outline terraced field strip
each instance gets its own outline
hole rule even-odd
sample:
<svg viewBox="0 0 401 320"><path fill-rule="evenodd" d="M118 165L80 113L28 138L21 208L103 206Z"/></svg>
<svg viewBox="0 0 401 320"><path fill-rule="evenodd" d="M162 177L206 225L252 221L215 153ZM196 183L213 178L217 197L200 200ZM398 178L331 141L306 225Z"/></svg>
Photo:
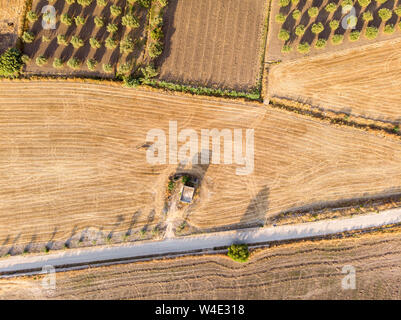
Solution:
<svg viewBox="0 0 401 320"><path fill-rule="evenodd" d="M27 245L67 240L73 236L78 237L89 230L96 235L111 235L118 241L131 230L139 237L139 229L148 226L148 236L156 225L163 227L166 216L163 212L164 198L168 176L180 170L176 164L152 165L146 161L146 135L150 129L162 129L168 134L170 120L177 121L178 129L193 128L199 135L201 129L254 129L255 152L254 171L246 176L235 175L239 165L212 164L204 168L199 200L189 207L185 216L190 225L204 231L218 227L239 227L251 224L263 224L280 212L296 208L319 207L341 200L399 193L401 185L401 144L397 141L376 136L350 128L335 127L276 110L267 110L260 105L213 101L196 98L173 96L114 87L61 81L32 81L28 82L0 82L0 89L0 243L4 254L11 248L21 250ZM200 170L196 165L188 169L189 173Z"/></svg>
<svg viewBox="0 0 401 320"><path fill-rule="evenodd" d="M283 62L270 68L268 82L268 97L281 97L308 103L313 106L335 111L348 113L358 116L384 121L399 122L401 118L401 97L399 93L401 89L401 82L398 75L401 69L401 39L397 39L336 53L323 55L291 62Z"/></svg>
<svg viewBox="0 0 401 320"><path fill-rule="evenodd" d="M160 61L160 79L168 81L206 86L215 86L246 91L256 86L259 76L261 47L264 21L267 13L267 0L247 0L243 1L237 0L207 0L203 1L191 0L184 1L170 0L165 19L166 47Z"/></svg>

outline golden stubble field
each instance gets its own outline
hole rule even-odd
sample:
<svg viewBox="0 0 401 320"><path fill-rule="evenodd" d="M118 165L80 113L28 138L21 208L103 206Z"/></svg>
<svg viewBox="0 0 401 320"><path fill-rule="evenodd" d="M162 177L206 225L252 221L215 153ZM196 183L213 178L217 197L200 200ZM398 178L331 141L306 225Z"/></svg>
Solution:
<svg viewBox="0 0 401 320"><path fill-rule="evenodd" d="M240 299L401 299L400 277L401 271L400 265L401 253L399 246L401 236L400 231L390 234L365 235L358 239L328 240L313 242L298 243L264 249L253 254L248 262L243 264L234 262L227 257L218 255L214 256L188 257L169 260L127 264L57 274L56 290L52 292L43 290L40 278L0 279L0 298L7 299L193 299L225 299L229 300ZM342 273L343 267L350 265L355 268L356 289L342 290L342 280L347 275Z"/></svg>
<svg viewBox="0 0 401 320"><path fill-rule="evenodd" d="M347 113L357 116L378 120L396 122L400 122L401 118L401 83L399 75L401 68L401 39L395 39L366 46L340 52L324 54L319 56L281 63L270 68L268 80L268 97L280 97L307 103L323 109Z"/></svg>
<svg viewBox="0 0 401 320"><path fill-rule="evenodd" d="M89 229L104 234L124 232L144 227L163 226L166 217L163 211L167 177L177 171L177 165L152 165L147 162L145 148L147 131L159 128L168 132L169 120L177 121L179 130L191 128L200 133L201 129L242 129L253 128L255 132L255 170L249 176L236 176L237 165L211 165L202 168L202 183L199 199L184 213L190 224L203 230L215 227L237 227L253 223L263 224L278 213L292 208L313 207L340 200L399 193L401 185L401 145L398 140L388 139L353 129L335 127L279 111L268 110L260 105L213 101L196 98L174 96L100 85L55 81L47 82L32 81L28 82L0 82L0 243L3 248L24 244L66 240Z"/></svg>

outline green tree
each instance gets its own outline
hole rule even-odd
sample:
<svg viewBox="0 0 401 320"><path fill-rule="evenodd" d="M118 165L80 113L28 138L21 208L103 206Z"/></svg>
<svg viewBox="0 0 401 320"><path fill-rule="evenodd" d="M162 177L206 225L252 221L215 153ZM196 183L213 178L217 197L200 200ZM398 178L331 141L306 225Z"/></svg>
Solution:
<svg viewBox="0 0 401 320"><path fill-rule="evenodd" d="M297 48L298 52L305 54L309 52L310 51L310 47L309 43L305 42L301 43L300 43Z"/></svg>
<svg viewBox="0 0 401 320"><path fill-rule="evenodd" d="M335 31L339 26L339 21L334 19L335 20L330 21L329 25L332 30Z"/></svg>
<svg viewBox="0 0 401 320"><path fill-rule="evenodd" d="M153 29L152 30L150 34L151 39L157 41L161 40L163 37L163 32L161 27L157 27Z"/></svg>
<svg viewBox="0 0 401 320"><path fill-rule="evenodd" d="M282 53L288 53L292 51L292 47L289 45L283 45L282 49L281 50Z"/></svg>
<svg viewBox="0 0 401 320"><path fill-rule="evenodd" d="M297 26L295 30L295 34L298 36L302 36L305 33L306 29L304 25L301 24Z"/></svg>
<svg viewBox="0 0 401 320"><path fill-rule="evenodd" d="M75 3L75 0L66 0L66 3L70 5Z"/></svg>
<svg viewBox="0 0 401 320"><path fill-rule="evenodd" d="M112 5L110 8L111 15L115 17L116 17L122 14L122 9L121 7L116 5Z"/></svg>
<svg viewBox="0 0 401 320"><path fill-rule="evenodd" d="M79 4L83 7L85 7L89 6L92 2L94 0L77 0L78 4Z"/></svg>
<svg viewBox="0 0 401 320"><path fill-rule="evenodd" d="M281 13L277 14L275 17L275 21L278 23L284 23L286 19L286 17Z"/></svg>
<svg viewBox="0 0 401 320"><path fill-rule="evenodd" d="M111 64L103 64L103 66L102 67L104 72L107 73L111 73L113 72L113 68Z"/></svg>
<svg viewBox="0 0 401 320"><path fill-rule="evenodd" d="M81 65L81 61L77 58L74 57L70 59L67 62L67 66L72 69L75 70L79 69Z"/></svg>
<svg viewBox="0 0 401 320"><path fill-rule="evenodd" d="M26 16L27 20L32 23L38 20L38 16L35 12L31 11L29 11Z"/></svg>
<svg viewBox="0 0 401 320"><path fill-rule="evenodd" d="M371 27L367 27L365 31L365 36L366 38L371 40L376 38L378 34L378 29L376 27L370 26Z"/></svg>
<svg viewBox="0 0 401 320"><path fill-rule="evenodd" d="M101 17L96 16L95 18L94 16L94 22L96 26L100 28L104 26L104 22L105 23L103 18Z"/></svg>
<svg viewBox="0 0 401 320"><path fill-rule="evenodd" d="M351 42L355 42L355 41L359 40L360 36L360 31L356 30L352 31L349 35L349 39Z"/></svg>
<svg viewBox="0 0 401 320"><path fill-rule="evenodd" d="M64 66L62 59L58 58L55 58L53 62L53 67L57 69L58 69Z"/></svg>
<svg viewBox="0 0 401 320"><path fill-rule="evenodd" d="M330 3L326 5L325 10L330 13L334 12L335 10L336 12L337 6L334 2L330 2Z"/></svg>
<svg viewBox="0 0 401 320"><path fill-rule="evenodd" d="M21 56L21 59L22 63L27 64L31 61L31 58L27 55L25 54ZM0 72L1 74L1 70Z"/></svg>
<svg viewBox="0 0 401 320"><path fill-rule="evenodd" d="M315 45L316 48L319 49L323 49L326 45L327 41L325 39L321 38L319 39L318 39Z"/></svg>
<svg viewBox="0 0 401 320"><path fill-rule="evenodd" d="M72 18L67 14L62 14L60 18L61 23L62 23L67 26L71 26L73 22Z"/></svg>
<svg viewBox="0 0 401 320"><path fill-rule="evenodd" d="M393 34L395 31L395 26L392 24L389 24L385 25L383 32L386 34Z"/></svg>
<svg viewBox="0 0 401 320"><path fill-rule="evenodd" d="M279 6L281 7L285 7L289 5L290 1L291 0L279 0Z"/></svg>
<svg viewBox="0 0 401 320"><path fill-rule="evenodd" d="M401 15L401 6L399 6L395 8L394 11L399 18Z"/></svg>
<svg viewBox="0 0 401 320"><path fill-rule="evenodd" d="M163 50L162 45L159 43L154 43L150 45L149 50L149 55L151 58L155 58L161 55L161 54Z"/></svg>
<svg viewBox="0 0 401 320"><path fill-rule="evenodd" d="M107 26L107 30L108 32L113 34L114 33L118 31L118 25L113 23L109 23Z"/></svg>
<svg viewBox="0 0 401 320"><path fill-rule="evenodd" d="M73 47L77 49L83 47L84 45L84 41L80 38L76 36L72 36L70 43L71 43Z"/></svg>
<svg viewBox="0 0 401 320"><path fill-rule="evenodd" d="M97 61L95 59L91 58L92 59L88 59L87 62L87 66L90 71L94 71L95 70L97 65Z"/></svg>
<svg viewBox="0 0 401 320"><path fill-rule="evenodd" d="M67 39L65 35L58 35L57 38L57 43L60 45L67 46L69 45L69 41Z"/></svg>
<svg viewBox="0 0 401 320"><path fill-rule="evenodd" d="M371 2L371 0L358 0L359 5L363 8L367 7Z"/></svg>
<svg viewBox="0 0 401 320"><path fill-rule="evenodd" d="M383 8L379 10L378 13L379 16L382 20L384 22L388 21L391 17L392 15L392 11L386 8Z"/></svg>
<svg viewBox="0 0 401 320"><path fill-rule="evenodd" d="M118 46L118 42L113 36L109 36L105 41L105 44L106 48L110 49L114 49Z"/></svg>
<svg viewBox="0 0 401 320"><path fill-rule="evenodd" d="M95 49L99 49L101 47L101 43L95 38L93 37L89 39L89 43L92 48Z"/></svg>
<svg viewBox="0 0 401 320"><path fill-rule="evenodd" d="M77 26L84 25L86 21L86 19L84 17L78 16L74 18L75 22L75 23Z"/></svg>
<svg viewBox="0 0 401 320"><path fill-rule="evenodd" d="M14 77L18 76L22 66L21 53L18 49L14 48L10 48L0 55L0 76L3 77Z"/></svg>
<svg viewBox="0 0 401 320"><path fill-rule="evenodd" d="M22 38L23 42L28 43L32 43L34 41L35 37L33 33L28 31L25 31L22 36Z"/></svg>
<svg viewBox="0 0 401 320"><path fill-rule="evenodd" d="M280 40L287 41L290 37L290 35L288 31L284 29L281 29L279 32L278 37Z"/></svg>
<svg viewBox="0 0 401 320"><path fill-rule="evenodd" d="M97 5L101 7L103 7L107 5L107 0L97 0Z"/></svg>
<svg viewBox="0 0 401 320"><path fill-rule="evenodd" d="M122 25L127 27L128 28L138 28L140 25L139 21L135 16L131 14L127 14L122 17Z"/></svg>
<svg viewBox="0 0 401 320"><path fill-rule="evenodd" d="M373 20L373 16L371 12L369 11L367 11L363 13L362 19L366 22L372 21Z"/></svg>
<svg viewBox="0 0 401 320"><path fill-rule="evenodd" d="M249 250L247 245L245 244L233 244L228 248L228 252L227 255L232 259L235 261L240 262L246 262L249 258Z"/></svg>
<svg viewBox="0 0 401 320"><path fill-rule="evenodd" d="M334 34L331 39L332 44L334 45L338 45L342 43L343 41L344 35L340 34Z"/></svg>
<svg viewBox="0 0 401 320"><path fill-rule="evenodd" d="M301 11L297 9L293 11L292 16L294 20L299 20L301 16Z"/></svg>
<svg viewBox="0 0 401 320"><path fill-rule="evenodd" d="M48 59L42 55L37 57L35 63L36 61L36 65L40 67L45 65L46 63L47 65Z"/></svg>
<svg viewBox="0 0 401 320"><path fill-rule="evenodd" d="M149 8L151 3L151 0L138 0L138 1L141 7L142 6L144 8Z"/></svg>
<svg viewBox="0 0 401 320"><path fill-rule="evenodd" d="M319 11L318 7L312 7L308 9L308 15L312 18L317 17L319 12Z"/></svg>
<svg viewBox="0 0 401 320"><path fill-rule="evenodd" d="M320 22L316 23L314 23L311 28L311 30L314 34L318 34L322 32L324 29L324 27L322 23Z"/></svg>
<svg viewBox="0 0 401 320"><path fill-rule="evenodd" d="M125 37L120 43L120 53L124 53L127 54L133 52L135 47L135 43L132 39L132 38L128 36L129 37Z"/></svg>

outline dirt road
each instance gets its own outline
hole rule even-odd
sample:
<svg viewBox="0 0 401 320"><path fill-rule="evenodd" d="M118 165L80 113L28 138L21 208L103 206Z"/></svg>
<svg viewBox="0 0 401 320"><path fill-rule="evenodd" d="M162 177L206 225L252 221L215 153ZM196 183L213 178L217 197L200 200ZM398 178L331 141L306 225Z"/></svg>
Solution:
<svg viewBox="0 0 401 320"><path fill-rule="evenodd" d="M401 222L401 209L391 209L379 214L375 213L351 218L323 221L296 225L265 228L246 229L241 231L234 231L215 233L205 235L167 239L163 241L159 241L128 244L118 246L66 251L53 254L32 256L17 256L0 260L0 274L12 273L24 270L31 270L40 269L47 264L58 268L70 265L99 263L103 261L120 259L135 258L154 255L183 254L198 250L212 250L216 247L228 246L236 242L252 244L280 240L298 239L308 237L319 236L386 225Z"/></svg>

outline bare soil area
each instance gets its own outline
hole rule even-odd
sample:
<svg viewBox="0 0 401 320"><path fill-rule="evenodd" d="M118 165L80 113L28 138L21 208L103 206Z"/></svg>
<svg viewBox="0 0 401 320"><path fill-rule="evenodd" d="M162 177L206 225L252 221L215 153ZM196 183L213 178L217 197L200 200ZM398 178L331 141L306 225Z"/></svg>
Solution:
<svg viewBox="0 0 401 320"><path fill-rule="evenodd" d="M60 81L42 82L2 81L0 85L0 178L0 241L2 253L41 243L51 243L89 235L95 243L101 235L113 235L119 239L127 233L143 236L140 230L145 229L147 236L151 236L155 226L163 230L166 222L165 195L169 175L182 172L195 175L201 179L199 195L180 218L197 230L206 231L216 228L236 228L247 225L262 225L283 211L302 208L318 208L344 200L399 193L401 188L401 143L350 128L336 127L276 110L267 110L260 105L213 101L189 97L178 97L108 86ZM191 128L200 134L200 129L254 129L255 160L254 171L246 176L236 176L236 169L243 166L223 164L197 165L183 167L176 164L152 165L147 161L147 132L152 129L164 129L168 139L169 120L177 121L178 131Z"/></svg>
<svg viewBox="0 0 401 320"><path fill-rule="evenodd" d="M41 287L41 277L18 279L0 279L0 299L7 299L195 299L383 299L401 299L400 265L401 253L399 246L401 234L398 230L393 233L385 234L364 235L359 238L350 238L339 240L325 240L317 242L308 242L277 246L255 252L247 263L237 263L224 256L185 257L176 259L129 264L57 274L56 290L48 292ZM355 267L356 289L342 290L342 281L346 274L342 273L343 268L348 265Z"/></svg>
<svg viewBox="0 0 401 320"><path fill-rule="evenodd" d="M260 75L263 26L267 15L268 1L264 0L206 0L202 1L194 0L179 1L175 0L170 0L165 15L164 31L165 35L165 49L158 61L160 68L160 79L178 83L240 90L247 91L256 87Z"/></svg>
<svg viewBox="0 0 401 320"><path fill-rule="evenodd" d="M401 122L401 111L400 107L401 101L401 82L398 75L401 69L401 39L396 39L367 46L330 54L326 54L296 61L285 62L272 66L269 71L268 84L268 96L286 98L309 104L323 109L341 112L377 120L396 122Z"/></svg>

